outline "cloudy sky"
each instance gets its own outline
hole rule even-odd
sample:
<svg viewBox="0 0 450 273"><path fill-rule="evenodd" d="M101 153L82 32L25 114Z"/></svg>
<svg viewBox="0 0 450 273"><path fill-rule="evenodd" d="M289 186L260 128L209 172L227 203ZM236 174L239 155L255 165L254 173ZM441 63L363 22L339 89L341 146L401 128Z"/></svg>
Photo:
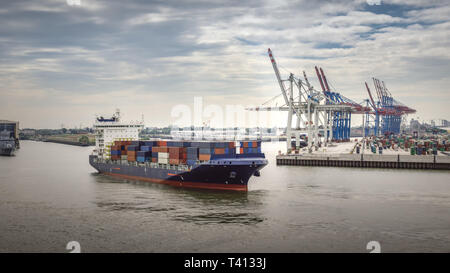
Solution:
<svg viewBox="0 0 450 273"><path fill-rule="evenodd" d="M258 105L280 93L267 53L267 47L272 49L284 75L306 71L314 86L320 87L314 75L314 64L323 67L333 87L346 96L359 103L368 97L363 83L374 77L382 79L396 99L419 111L415 116L425 120L443 118L450 119L450 7L446 1L414 0L392 0L376 5L377 0L359 1L222 1L218 0L160 1L62 0L18 1L0 0L0 119L20 120L22 128L54 128L91 125L95 114L107 114L119 107L127 119L139 119L144 114L147 127L172 124L171 109L180 104L193 105L193 97L202 97L204 104L231 105Z"/></svg>

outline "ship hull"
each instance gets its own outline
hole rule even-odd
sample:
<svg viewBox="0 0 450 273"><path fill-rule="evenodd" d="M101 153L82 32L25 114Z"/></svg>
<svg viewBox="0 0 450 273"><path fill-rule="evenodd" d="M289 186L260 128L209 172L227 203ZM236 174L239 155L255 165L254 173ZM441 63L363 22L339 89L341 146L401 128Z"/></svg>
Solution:
<svg viewBox="0 0 450 273"><path fill-rule="evenodd" d="M219 190L248 191L248 180L267 164L267 160L260 158L246 158L245 160L227 159L223 159L193 166L190 170L177 170L160 167L151 167L147 165L143 165L123 164L111 162L104 162L97 160L96 156L91 155L89 160L91 165L100 173L124 179L137 180L180 187Z"/></svg>
<svg viewBox="0 0 450 273"><path fill-rule="evenodd" d="M0 148L0 155L3 156L13 156L15 151L15 149L13 148Z"/></svg>

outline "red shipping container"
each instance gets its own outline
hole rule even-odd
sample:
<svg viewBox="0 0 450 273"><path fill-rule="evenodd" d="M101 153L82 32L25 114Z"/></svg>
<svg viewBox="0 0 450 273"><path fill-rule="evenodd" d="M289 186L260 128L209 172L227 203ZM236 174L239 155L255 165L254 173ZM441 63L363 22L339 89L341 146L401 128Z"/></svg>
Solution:
<svg viewBox="0 0 450 273"><path fill-rule="evenodd" d="M168 148L169 154L169 158L178 159L186 158L186 154L185 150L187 149L180 147L170 147Z"/></svg>
<svg viewBox="0 0 450 273"><path fill-rule="evenodd" d="M155 157L150 160L154 163L157 163L157 158Z"/></svg>
<svg viewBox="0 0 450 273"><path fill-rule="evenodd" d="M168 151L170 155L178 156L180 153L180 149L182 148L178 147L168 147Z"/></svg>
<svg viewBox="0 0 450 273"><path fill-rule="evenodd" d="M229 148L235 148L235 143L233 142L229 142L228 147Z"/></svg>

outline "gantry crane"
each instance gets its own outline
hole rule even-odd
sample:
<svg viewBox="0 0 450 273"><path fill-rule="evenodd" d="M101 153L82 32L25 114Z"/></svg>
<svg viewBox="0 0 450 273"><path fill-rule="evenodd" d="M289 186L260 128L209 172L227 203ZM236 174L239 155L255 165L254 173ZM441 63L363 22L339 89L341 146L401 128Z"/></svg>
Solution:
<svg viewBox="0 0 450 273"><path fill-rule="evenodd" d="M322 88L322 92L315 90L308 80L305 70L303 73L303 79L297 78L292 72L287 79L282 79L276 62L273 53L269 47L268 54L271 62L284 99L284 105L277 107L270 107L264 106L252 108L247 108L247 110L260 111L288 111L288 117L286 131L286 139L287 151L300 148L300 135L307 135L308 152L312 152L313 148L317 149L324 141L325 146L332 141L338 141L349 139L350 135L350 113L364 111L364 107L348 99L336 92L331 91L322 68L320 73L316 66L316 71ZM292 126L294 116L296 120L295 126ZM295 138L295 145L292 145L292 138ZM290 83L286 88L285 82Z"/></svg>
<svg viewBox="0 0 450 273"><path fill-rule="evenodd" d="M375 78L372 78L375 88L378 100L376 103L374 100L367 82L365 82L366 89L369 95L370 101L370 105L373 110L371 111L367 111L365 115L366 119L365 126L365 136L373 135L377 136L391 134L399 134L403 116L409 114L414 113L417 111L408 107L394 99L387 88L385 83Z"/></svg>

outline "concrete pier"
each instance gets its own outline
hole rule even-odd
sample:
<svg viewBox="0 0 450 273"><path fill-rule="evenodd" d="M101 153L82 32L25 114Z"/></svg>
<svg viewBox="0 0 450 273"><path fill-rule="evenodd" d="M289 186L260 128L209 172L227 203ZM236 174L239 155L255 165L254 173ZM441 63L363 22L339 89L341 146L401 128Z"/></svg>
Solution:
<svg viewBox="0 0 450 273"><path fill-rule="evenodd" d="M420 156L414 155L387 155L365 154L328 154L313 155L294 154L290 155L278 155L276 158L277 165L306 166L346 167L371 168L389 168L412 169L425 169L450 170L450 156L446 156L424 155Z"/></svg>

